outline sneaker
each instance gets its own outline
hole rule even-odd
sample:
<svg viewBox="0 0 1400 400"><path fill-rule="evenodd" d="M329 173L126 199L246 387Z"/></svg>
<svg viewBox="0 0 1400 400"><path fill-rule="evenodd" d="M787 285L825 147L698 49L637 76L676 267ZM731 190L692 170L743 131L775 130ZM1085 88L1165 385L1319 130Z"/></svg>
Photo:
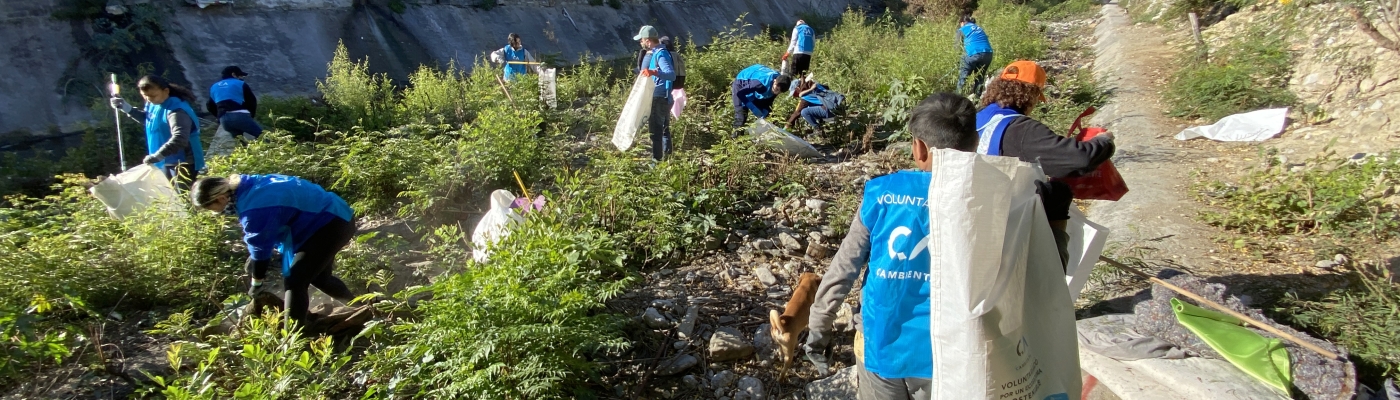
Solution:
<svg viewBox="0 0 1400 400"><path fill-rule="evenodd" d="M825 352L818 352L808 351L804 353L804 357L807 361L811 362L819 377L823 377L828 375L830 369L829 366L829 358Z"/></svg>

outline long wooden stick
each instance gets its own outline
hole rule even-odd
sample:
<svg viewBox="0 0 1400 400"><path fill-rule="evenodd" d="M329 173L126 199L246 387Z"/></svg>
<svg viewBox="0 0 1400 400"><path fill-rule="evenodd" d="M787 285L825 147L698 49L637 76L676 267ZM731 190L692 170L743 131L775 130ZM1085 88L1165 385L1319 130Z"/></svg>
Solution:
<svg viewBox="0 0 1400 400"><path fill-rule="evenodd" d="M1184 296L1248 323L1258 328L1290 341L1330 359L1342 359L1338 354L1305 341L1262 322L1256 320L1244 314L1232 310L1225 306L1198 295L1141 271L1102 255L1098 259L1112 266L1147 279L1152 282L1163 286Z"/></svg>

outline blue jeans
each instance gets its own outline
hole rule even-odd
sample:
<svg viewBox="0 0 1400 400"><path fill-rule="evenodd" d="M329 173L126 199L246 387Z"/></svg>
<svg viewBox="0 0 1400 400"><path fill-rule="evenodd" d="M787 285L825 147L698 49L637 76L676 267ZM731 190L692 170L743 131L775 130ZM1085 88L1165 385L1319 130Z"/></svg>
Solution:
<svg viewBox="0 0 1400 400"><path fill-rule="evenodd" d="M974 75L974 82L972 88L973 92L979 92L982 86L987 70L993 59L993 53L989 52L985 52L966 56L962 59L961 63L957 88L958 93L963 93L963 89L967 76Z"/></svg>
<svg viewBox="0 0 1400 400"><path fill-rule="evenodd" d="M242 134L247 134L255 138L260 137L264 129L253 119L250 113L232 112L227 112L219 120L221 126L235 138L239 138Z"/></svg>
<svg viewBox="0 0 1400 400"><path fill-rule="evenodd" d="M820 129L823 120L834 117L825 107L819 105L812 105L801 110L801 116L810 126L816 129Z"/></svg>
<svg viewBox="0 0 1400 400"><path fill-rule="evenodd" d="M657 97L653 99L648 123L652 145L652 153L654 160L660 161L667 154L671 153L671 134L669 130L670 120L670 111L672 99L668 97L664 98Z"/></svg>

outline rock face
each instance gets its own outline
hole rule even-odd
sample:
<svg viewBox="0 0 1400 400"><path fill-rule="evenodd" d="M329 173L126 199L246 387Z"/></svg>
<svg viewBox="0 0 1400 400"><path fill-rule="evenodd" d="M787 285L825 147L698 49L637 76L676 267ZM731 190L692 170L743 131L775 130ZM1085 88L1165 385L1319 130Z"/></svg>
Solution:
<svg viewBox="0 0 1400 400"><path fill-rule="evenodd" d="M593 5L587 0L500 0L490 11L475 7L479 0L407 0L408 6L395 11L382 2L343 0L255 0L230 2L205 0L157 3L141 0L116 0L108 3L113 11L130 12L134 3L152 3L161 8L166 28L161 32L177 64L153 72L170 76L178 83L191 85L204 102L208 86L217 80L224 65L238 65L251 74L248 81L260 95L306 95L314 93L316 80L323 78L336 43L343 41L354 59L369 56L371 72L383 72L402 83L419 65L446 65L450 62L470 68L478 56L503 46L508 32L521 33L526 46L537 54L559 54L564 62L574 63L585 51L604 58L627 57L637 48L631 37L641 25L651 24L671 37L694 37L697 45L706 45L713 34L733 25L738 16L746 13L750 34L759 34L762 25L790 26L800 13L836 16L849 6L864 7L866 0L700 0L648 2L625 0L620 8ZM63 87L67 66L77 64L88 35L81 26L51 16L65 4L64 0L0 1L0 48L3 52L0 74L27 77L0 84L0 134L23 129L41 132L53 125L66 132L94 117L88 106L94 81L83 84L84 98L65 99L63 93L76 93L74 87ZM237 39L227 37L227 27L240 27Z"/></svg>
<svg viewBox="0 0 1400 400"><path fill-rule="evenodd" d="M721 327L712 336L709 343L708 349L711 361L720 362L742 359L750 356L754 354L754 347L748 341L744 340L741 334L735 329L728 327Z"/></svg>

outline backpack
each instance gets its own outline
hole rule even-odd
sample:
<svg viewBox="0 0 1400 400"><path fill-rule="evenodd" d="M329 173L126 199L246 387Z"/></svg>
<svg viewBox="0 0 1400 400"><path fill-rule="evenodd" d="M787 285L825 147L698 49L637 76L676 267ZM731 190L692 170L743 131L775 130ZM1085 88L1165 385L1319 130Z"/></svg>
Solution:
<svg viewBox="0 0 1400 400"><path fill-rule="evenodd" d="M828 111L834 113L841 109L844 104L845 98L844 94L829 90L825 90L820 93L817 96Z"/></svg>

